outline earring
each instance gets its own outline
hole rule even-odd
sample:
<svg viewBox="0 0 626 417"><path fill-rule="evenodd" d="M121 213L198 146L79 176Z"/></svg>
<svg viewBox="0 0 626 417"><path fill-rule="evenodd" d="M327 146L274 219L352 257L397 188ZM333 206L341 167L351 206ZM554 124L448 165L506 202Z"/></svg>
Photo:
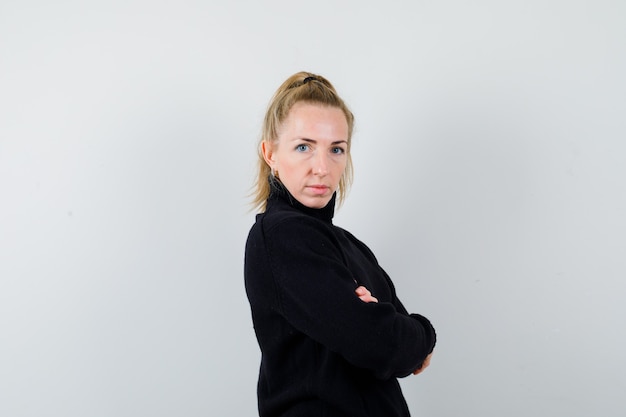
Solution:
<svg viewBox="0 0 626 417"><path fill-rule="evenodd" d="M272 167L271 170L271 174L274 178L279 179L278 171L276 170Z"/></svg>

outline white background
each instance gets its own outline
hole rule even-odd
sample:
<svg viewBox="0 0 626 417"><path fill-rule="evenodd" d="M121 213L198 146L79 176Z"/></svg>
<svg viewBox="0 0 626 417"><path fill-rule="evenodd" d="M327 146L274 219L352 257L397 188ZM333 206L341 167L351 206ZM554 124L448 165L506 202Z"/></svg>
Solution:
<svg viewBox="0 0 626 417"><path fill-rule="evenodd" d="M483 416L616 417L625 414L626 172L626 3L620 0L444 1L82 1L4 0L0 3L0 414L4 416L255 416L259 355L243 285L243 247L253 216L246 197L254 178L255 148L264 109L272 93L288 75L303 69L327 76L351 106L358 120L354 138L355 186L335 220L368 244L393 278L406 307L431 318L440 338L431 367L422 375L401 381L414 416Z"/></svg>

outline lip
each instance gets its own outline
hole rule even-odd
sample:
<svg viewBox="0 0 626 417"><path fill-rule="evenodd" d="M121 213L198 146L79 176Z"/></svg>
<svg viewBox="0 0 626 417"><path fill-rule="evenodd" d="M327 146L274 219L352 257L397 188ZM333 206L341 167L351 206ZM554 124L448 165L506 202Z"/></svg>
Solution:
<svg viewBox="0 0 626 417"><path fill-rule="evenodd" d="M314 194L316 194L320 195L324 194L328 191L330 187L327 186L322 184L313 184L306 187L312 190Z"/></svg>

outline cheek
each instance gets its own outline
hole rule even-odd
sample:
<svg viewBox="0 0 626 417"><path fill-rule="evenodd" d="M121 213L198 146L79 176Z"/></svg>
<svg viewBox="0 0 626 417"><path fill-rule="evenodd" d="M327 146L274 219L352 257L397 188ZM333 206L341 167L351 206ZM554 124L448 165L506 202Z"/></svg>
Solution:
<svg viewBox="0 0 626 417"><path fill-rule="evenodd" d="M291 172L298 167L298 164L288 158L282 158L278 166L284 171L288 171Z"/></svg>
<svg viewBox="0 0 626 417"><path fill-rule="evenodd" d="M283 159L280 163L277 168L279 170L281 178L285 181L291 181L296 180L301 176L305 175L306 167L302 162L295 161L290 159Z"/></svg>
<svg viewBox="0 0 626 417"><path fill-rule="evenodd" d="M342 175L346 169L347 165L347 161L345 160L338 163L337 164L337 172L340 174L338 175Z"/></svg>

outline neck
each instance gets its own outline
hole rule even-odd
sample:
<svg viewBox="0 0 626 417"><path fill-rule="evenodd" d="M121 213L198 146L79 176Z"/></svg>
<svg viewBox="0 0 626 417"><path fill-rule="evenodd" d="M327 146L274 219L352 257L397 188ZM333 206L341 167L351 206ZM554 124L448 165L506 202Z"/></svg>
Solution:
<svg viewBox="0 0 626 417"><path fill-rule="evenodd" d="M286 202L291 206L306 214L327 222L331 222L334 215L335 204L336 200L336 191L326 206L322 208L313 208L305 206L295 198L293 196L280 181L274 178L270 177L269 181L270 183L270 195L269 200L281 200Z"/></svg>

